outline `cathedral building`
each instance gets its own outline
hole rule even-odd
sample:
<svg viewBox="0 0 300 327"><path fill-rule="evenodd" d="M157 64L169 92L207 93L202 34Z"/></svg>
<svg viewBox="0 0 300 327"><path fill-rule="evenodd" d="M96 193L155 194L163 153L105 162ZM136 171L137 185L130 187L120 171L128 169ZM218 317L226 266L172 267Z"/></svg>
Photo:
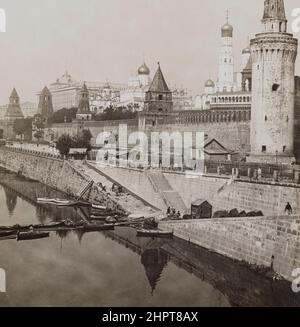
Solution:
<svg viewBox="0 0 300 327"><path fill-rule="evenodd" d="M221 28L221 44L219 56L218 75L217 81L215 82L210 78L205 82L204 89L204 94L195 96L194 105L194 110L206 110L220 108L225 109L229 107L242 108L250 109L251 103L251 97L252 67L250 51L250 46L247 46L242 52L241 56L242 62L240 72L234 72L234 60L233 37L234 30L227 16L227 22Z"/></svg>
<svg viewBox="0 0 300 327"><path fill-rule="evenodd" d="M128 87L120 92L120 101L117 106L120 108L125 108L131 111L143 111L147 92L151 84L150 70L145 62L138 68L137 75L129 78L128 83ZM186 89L176 87L170 87L170 91L172 92L173 104L174 110L178 111L191 110L193 106L193 99Z"/></svg>
<svg viewBox="0 0 300 327"><path fill-rule="evenodd" d="M130 109L132 111L143 111L144 105L145 95L149 88L151 82L150 75L150 70L145 62L138 69L137 76L130 77L128 81L128 87L125 89L120 91L120 101L118 107Z"/></svg>

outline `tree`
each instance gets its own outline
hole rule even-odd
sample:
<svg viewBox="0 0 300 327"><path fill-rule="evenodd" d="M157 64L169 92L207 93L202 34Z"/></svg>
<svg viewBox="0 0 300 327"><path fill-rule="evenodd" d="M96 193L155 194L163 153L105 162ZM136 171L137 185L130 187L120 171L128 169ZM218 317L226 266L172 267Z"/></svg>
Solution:
<svg viewBox="0 0 300 327"><path fill-rule="evenodd" d="M72 120L76 118L76 114L78 109L74 107L69 109L64 108L57 111L48 119L48 123L50 124L59 123L64 123L64 122L68 123L72 122Z"/></svg>
<svg viewBox="0 0 300 327"><path fill-rule="evenodd" d="M119 108L115 108L111 106L109 108L105 109L103 113L95 115L94 118L97 121L101 121L116 120L135 119L137 116L137 112L133 112L127 108L125 107Z"/></svg>
<svg viewBox="0 0 300 327"><path fill-rule="evenodd" d="M29 139L31 139L32 131L32 119L28 118L24 119L18 119L14 121L13 129L15 134L18 135L24 135Z"/></svg>
<svg viewBox="0 0 300 327"><path fill-rule="evenodd" d="M68 134L64 134L60 136L56 143L56 148L60 153L63 156L67 156L69 153L71 147L72 149L73 144L73 140Z"/></svg>
<svg viewBox="0 0 300 327"><path fill-rule="evenodd" d="M34 134L33 136L38 140L38 144L36 145L39 145L40 140L44 137L45 119L39 114L34 117L33 126Z"/></svg>
<svg viewBox="0 0 300 327"><path fill-rule="evenodd" d="M73 147L76 148L87 148L87 151L90 151L92 147L91 146L91 140L93 136L92 135L89 129L85 129L81 131L81 133L73 138Z"/></svg>

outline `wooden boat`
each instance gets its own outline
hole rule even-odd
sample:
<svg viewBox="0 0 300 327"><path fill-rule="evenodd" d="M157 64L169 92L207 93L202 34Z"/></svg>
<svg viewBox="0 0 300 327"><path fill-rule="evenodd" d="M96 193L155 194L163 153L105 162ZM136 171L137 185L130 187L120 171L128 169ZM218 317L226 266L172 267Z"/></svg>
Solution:
<svg viewBox="0 0 300 327"><path fill-rule="evenodd" d="M83 231L86 232L103 231L114 230L114 224L105 224L101 225L97 224L90 224L83 227Z"/></svg>
<svg viewBox="0 0 300 327"><path fill-rule="evenodd" d="M109 218L108 216L105 220L105 222L110 224L111 222L113 224L117 222L117 219L114 217L109 216Z"/></svg>
<svg viewBox="0 0 300 327"><path fill-rule="evenodd" d="M144 237L161 238L172 238L173 236L173 232L167 231L154 230L140 229L141 230L137 230L137 236L140 237Z"/></svg>
<svg viewBox="0 0 300 327"><path fill-rule="evenodd" d="M9 230L5 231L0 231L0 240L14 238L16 238L17 234L17 231L13 230Z"/></svg>
<svg viewBox="0 0 300 327"><path fill-rule="evenodd" d="M55 222L43 225L33 225L33 227L35 230L42 231L54 231L62 227L65 227L66 225L65 221L61 221L63 222Z"/></svg>
<svg viewBox="0 0 300 327"><path fill-rule="evenodd" d="M102 210L107 210L107 208L108 207L99 205L93 204L92 203L92 207L93 209Z"/></svg>
<svg viewBox="0 0 300 327"><path fill-rule="evenodd" d="M42 232L31 231L27 232L22 232L17 234L17 241L28 240L34 240L38 239L47 238L51 235L50 234L49 232Z"/></svg>
<svg viewBox="0 0 300 327"><path fill-rule="evenodd" d="M143 227L146 229L157 229L159 224L158 223L155 219L156 218L148 218L150 219L146 219L143 224Z"/></svg>
<svg viewBox="0 0 300 327"><path fill-rule="evenodd" d="M37 201L40 204L50 204L58 206L74 206L78 204L78 201L70 200L60 199L42 198L38 198Z"/></svg>

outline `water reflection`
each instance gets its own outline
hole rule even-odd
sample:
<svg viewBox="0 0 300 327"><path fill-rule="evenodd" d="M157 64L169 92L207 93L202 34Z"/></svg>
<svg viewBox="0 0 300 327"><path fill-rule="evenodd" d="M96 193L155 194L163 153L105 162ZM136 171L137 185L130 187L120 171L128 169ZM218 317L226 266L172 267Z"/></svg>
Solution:
<svg viewBox="0 0 300 327"><path fill-rule="evenodd" d="M0 267L6 269L9 283L7 294L0 294L0 306L18 305L41 306L59 306L63 305L84 306L139 306L143 305L154 306L278 306L300 306L300 298L291 292L289 282L273 282L228 259L199 248L179 239L170 240L138 238L135 230L128 228L116 228L115 231L88 233L80 231L59 231L52 233L49 239L19 243L13 240L1 241L0 254ZM63 195L36 182L25 180L5 172L0 177L0 206L1 210L0 225L42 223L70 218L76 221L89 218L88 208L59 208L47 205L36 205L36 196L63 197Z"/></svg>
<svg viewBox="0 0 300 327"><path fill-rule="evenodd" d="M151 287L151 294L153 294L156 288L158 282L160 281L162 273L165 267L167 266L169 259L168 255L160 250L161 249L149 249L142 252L141 257L141 262L144 266L147 278Z"/></svg>
<svg viewBox="0 0 300 327"><path fill-rule="evenodd" d="M16 192L9 190L11 189L5 188L4 189L4 190L6 198L6 203L9 215L10 216L12 216L16 207L17 203L17 197L18 199Z"/></svg>

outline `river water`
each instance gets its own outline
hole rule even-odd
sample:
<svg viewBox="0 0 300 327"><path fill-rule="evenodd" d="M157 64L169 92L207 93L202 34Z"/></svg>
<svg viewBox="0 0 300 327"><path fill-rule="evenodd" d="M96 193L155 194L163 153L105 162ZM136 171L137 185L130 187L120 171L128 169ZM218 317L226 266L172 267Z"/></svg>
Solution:
<svg viewBox="0 0 300 327"><path fill-rule="evenodd" d="M293 294L289 282L273 282L228 259L191 245L179 239L167 240L137 238L135 230L128 228L118 228L114 231L88 233L84 234L76 232L62 233L52 232L49 238L39 240L18 242L14 240L0 240L0 268L6 271L6 293L0 293L0 306L254 306L273 306L277 305L300 306L300 296ZM36 196L64 197L64 195L50 189L39 183L27 180L2 171L0 175L0 226L10 226L16 224L46 223L70 218L75 221L90 217L86 208L69 209L69 208L59 209L55 207L35 204Z"/></svg>

